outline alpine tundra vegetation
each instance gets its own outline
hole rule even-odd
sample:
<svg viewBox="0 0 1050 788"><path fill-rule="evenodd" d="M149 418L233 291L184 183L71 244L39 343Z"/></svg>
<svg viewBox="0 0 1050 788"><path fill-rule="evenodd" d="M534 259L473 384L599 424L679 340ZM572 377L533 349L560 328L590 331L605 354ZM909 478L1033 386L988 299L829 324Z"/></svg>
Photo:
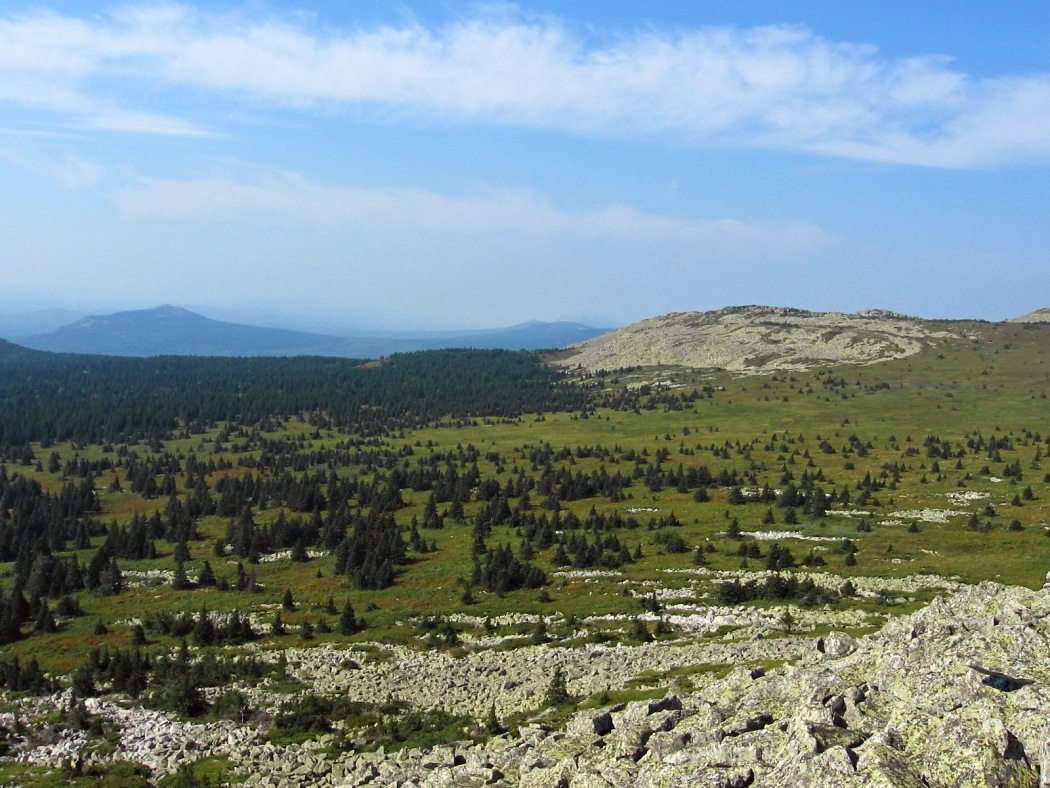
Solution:
<svg viewBox="0 0 1050 788"><path fill-rule="evenodd" d="M1046 424L1050 327L1042 321L931 321L878 311L853 315L738 306L716 312L667 314L553 353L451 350L398 354L380 360L78 356L0 345L0 687L0 782L6 784L223 785L749 785L1036 785L1050 764L1050 597L1042 587L1050 565L1050 425Z"/></svg>

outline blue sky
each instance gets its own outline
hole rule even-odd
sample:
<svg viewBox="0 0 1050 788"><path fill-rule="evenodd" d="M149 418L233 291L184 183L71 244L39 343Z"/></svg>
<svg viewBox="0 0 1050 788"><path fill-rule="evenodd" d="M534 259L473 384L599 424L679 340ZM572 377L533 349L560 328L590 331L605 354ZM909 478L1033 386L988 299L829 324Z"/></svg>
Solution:
<svg viewBox="0 0 1050 788"><path fill-rule="evenodd" d="M1050 305L1050 4L1043 2L544 2L513 4L358 2L5 3L0 20L0 311L57 306L99 312L169 303L219 307L284 323L417 328L499 326L536 318L618 325L661 313L757 303L843 311L882 308L930 317L1006 318Z"/></svg>

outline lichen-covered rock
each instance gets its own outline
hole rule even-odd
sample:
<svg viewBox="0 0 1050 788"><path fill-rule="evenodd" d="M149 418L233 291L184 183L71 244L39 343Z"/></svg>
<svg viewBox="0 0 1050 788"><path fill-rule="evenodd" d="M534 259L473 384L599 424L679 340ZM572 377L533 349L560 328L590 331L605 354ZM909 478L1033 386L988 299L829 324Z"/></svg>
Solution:
<svg viewBox="0 0 1050 788"><path fill-rule="evenodd" d="M1032 765L1023 745L997 716L986 716L989 712L985 704L977 704L961 712L949 715L935 736L928 740L922 754L925 766L924 775L932 786L1001 786L1015 788L1035 788L1039 782L1038 774Z"/></svg>
<svg viewBox="0 0 1050 788"><path fill-rule="evenodd" d="M87 707L113 727L121 744L112 756L149 764L159 778L202 756L226 756L249 785L360 785L444 788L486 786L684 788L688 786L1018 786L1039 786L1040 771L1050 773L1050 593L985 583L939 598L919 612L890 621L879 631L860 639L832 632L818 651L815 640L784 639L797 659L784 667L756 669L750 642L677 645L653 644L637 648L528 649L498 656L514 668L515 687L539 687L549 678L551 661L564 667L571 686L587 686L585 676L607 677L627 666L686 665L689 659L738 665L721 679L705 674L688 694L679 690L662 698L579 712L562 724L530 724L478 744L453 742L427 749L328 754L330 740L280 746L265 741L257 729L228 722L190 723L128 703L89 698ZM453 660L444 654L395 653L390 663L344 673L345 652L320 649L289 651L301 676L316 675L320 684L350 674L355 682L374 680L373 695L404 680L399 660L424 672L418 697L427 708L447 698L449 710L461 710L473 681L497 694L510 673L500 673L488 655ZM86 736L71 730L42 744L28 736L13 748L13 758L44 765L60 765L82 755ZM20 700L19 713L5 712L5 728L27 727L69 704L69 694ZM488 690L475 693L474 713L492 703Z"/></svg>
<svg viewBox="0 0 1050 788"><path fill-rule="evenodd" d="M833 631L821 640L823 648L821 649L828 659L839 659L853 653L856 649L856 643L853 637L846 633Z"/></svg>
<svg viewBox="0 0 1050 788"><path fill-rule="evenodd" d="M737 306L709 312L672 313L644 320L569 347L570 352L557 363L591 371L638 366L672 365L699 368L716 368L750 372L808 368L827 362L866 364L916 354L934 339L955 335L924 320L886 312L874 312L851 314L827 313L763 306Z"/></svg>
<svg viewBox="0 0 1050 788"><path fill-rule="evenodd" d="M577 715L565 730L570 735L590 735L605 736L614 730L613 716L607 711L591 715Z"/></svg>

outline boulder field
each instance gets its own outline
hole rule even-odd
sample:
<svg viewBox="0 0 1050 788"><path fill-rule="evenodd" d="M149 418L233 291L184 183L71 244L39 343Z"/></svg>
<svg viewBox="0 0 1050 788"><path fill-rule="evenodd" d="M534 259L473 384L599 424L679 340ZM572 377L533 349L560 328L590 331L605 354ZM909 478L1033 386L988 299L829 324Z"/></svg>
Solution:
<svg viewBox="0 0 1050 788"><path fill-rule="evenodd" d="M891 619L878 631L859 639L835 630L820 637L764 638L716 648L706 656L698 647L651 644L643 647L595 650L582 660L542 645L502 655L505 674L484 679L490 666L466 662L455 678L464 691L448 694L459 710L473 674L486 691L473 714L480 719L499 696L487 690L496 681L509 692L545 684L555 664L563 665L571 693L620 672L601 667L609 659L639 670L680 663L681 659L734 664L725 675L715 673L659 698L576 712L554 724L532 723L476 743L454 741L433 749L329 754L327 738L281 748L265 741L259 730L229 722L190 724L112 699L90 699L89 711L110 719L120 730L120 742L111 756L146 763L160 776L204 755L226 755L250 785L486 786L677 788L687 786L1012 786L1050 786L1050 592L985 582L941 596L916 613ZM76 758L82 734L70 733L55 741L16 752L19 760L57 764ZM310 660L295 654L299 673L311 675L317 691L340 691L320 653ZM25 702L21 723L69 700L62 696ZM398 672L410 670L395 657L384 670ZM413 660L448 660L447 655L414 654ZM415 705L441 705L441 699L419 696ZM765 668L759 663L786 660L788 664Z"/></svg>

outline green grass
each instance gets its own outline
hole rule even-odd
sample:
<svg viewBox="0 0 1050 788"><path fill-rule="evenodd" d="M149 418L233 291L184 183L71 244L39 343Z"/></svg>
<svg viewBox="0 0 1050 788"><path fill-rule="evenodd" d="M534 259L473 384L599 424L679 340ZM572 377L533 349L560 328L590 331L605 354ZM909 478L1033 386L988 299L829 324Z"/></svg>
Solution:
<svg viewBox="0 0 1050 788"><path fill-rule="evenodd" d="M27 788L57 788L61 786L93 786L104 785L116 788L145 788L151 784L148 777L149 770L136 764L118 761L105 768L100 767L88 768L82 773L75 773L65 769L58 769L13 763L0 763L0 785L18 785Z"/></svg>

